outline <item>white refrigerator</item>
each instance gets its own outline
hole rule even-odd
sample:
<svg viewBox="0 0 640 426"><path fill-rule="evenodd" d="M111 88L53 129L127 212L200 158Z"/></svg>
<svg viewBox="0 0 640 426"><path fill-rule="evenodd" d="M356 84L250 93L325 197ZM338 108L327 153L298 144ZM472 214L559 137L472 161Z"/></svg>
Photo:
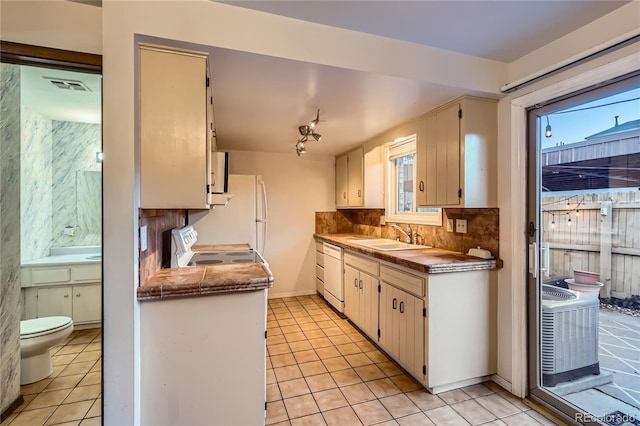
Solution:
<svg viewBox="0 0 640 426"><path fill-rule="evenodd" d="M228 179L228 193L234 196L227 204L208 211L201 218L198 214L189 216L194 219L193 226L198 234L197 239L197 245L220 244L236 244L247 243L261 254L265 255L267 232L267 197L265 184L260 175L251 175L229 174Z"/></svg>

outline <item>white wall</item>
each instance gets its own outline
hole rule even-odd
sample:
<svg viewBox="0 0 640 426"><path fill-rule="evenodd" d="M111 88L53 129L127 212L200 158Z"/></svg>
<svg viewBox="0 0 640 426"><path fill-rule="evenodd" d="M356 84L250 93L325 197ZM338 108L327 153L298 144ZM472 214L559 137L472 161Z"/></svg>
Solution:
<svg viewBox="0 0 640 426"><path fill-rule="evenodd" d="M230 151L230 173L243 174L261 174L267 186L269 215L267 244L265 256L275 277L274 287L269 290L269 298L315 293L315 246L313 240L313 234L315 230L315 211L335 211L335 178L334 157L309 154L299 157L293 152L286 154L260 152Z"/></svg>
<svg viewBox="0 0 640 426"><path fill-rule="evenodd" d="M1 0L0 5L0 32L2 40L45 47L88 53L102 54L102 11L100 7L66 1Z"/></svg>

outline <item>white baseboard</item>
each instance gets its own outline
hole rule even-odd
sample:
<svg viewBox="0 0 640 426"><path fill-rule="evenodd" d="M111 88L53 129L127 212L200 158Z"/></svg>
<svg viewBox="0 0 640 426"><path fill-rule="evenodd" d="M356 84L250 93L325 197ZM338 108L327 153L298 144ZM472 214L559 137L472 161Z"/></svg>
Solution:
<svg viewBox="0 0 640 426"><path fill-rule="evenodd" d="M312 290L307 290L298 292L282 293L272 293L271 289L270 291L269 289L268 295L268 299L280 298L291 297L301 296L312 295L316 294L318 292L314 289L310 289Z"/></svg>
<svg viewBox="0 0 640 426"><path fill-rule="evenodd" d="M496 374L494 374L491 378L492 381L497 384L503 388L507 391L511 393L512 389L512 383L508 381L500 376Z"/></svg>

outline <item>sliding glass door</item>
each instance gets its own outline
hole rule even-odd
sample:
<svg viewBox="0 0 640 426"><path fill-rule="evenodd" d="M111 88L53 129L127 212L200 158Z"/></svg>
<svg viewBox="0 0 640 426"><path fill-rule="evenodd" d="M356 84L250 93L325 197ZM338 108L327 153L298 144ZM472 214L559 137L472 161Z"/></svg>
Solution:
<svg viewBox="0 0 640 426"><path fill-rule="evenodd" d="M528 114L528 210L529 266L528 297L529 319L529 379L530 395L579 424L640 424L640 76L635 75L532 108Z"/></svg>

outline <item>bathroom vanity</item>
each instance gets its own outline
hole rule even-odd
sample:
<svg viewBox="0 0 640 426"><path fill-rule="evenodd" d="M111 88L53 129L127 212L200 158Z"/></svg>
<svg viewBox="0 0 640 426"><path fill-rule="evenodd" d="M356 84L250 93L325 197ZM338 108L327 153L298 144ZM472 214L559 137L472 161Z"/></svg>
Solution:
<svg viewBox="0 0 640 426"><path fill-rule="evenodd" d="M25 262L21 266L21 285L23 290L25 305L24 319L40 318L51 316L67 316L72 318L76 329L101 327L102 302L102 272L101 247L85 247L52 248L49 256Z"/></svg>

